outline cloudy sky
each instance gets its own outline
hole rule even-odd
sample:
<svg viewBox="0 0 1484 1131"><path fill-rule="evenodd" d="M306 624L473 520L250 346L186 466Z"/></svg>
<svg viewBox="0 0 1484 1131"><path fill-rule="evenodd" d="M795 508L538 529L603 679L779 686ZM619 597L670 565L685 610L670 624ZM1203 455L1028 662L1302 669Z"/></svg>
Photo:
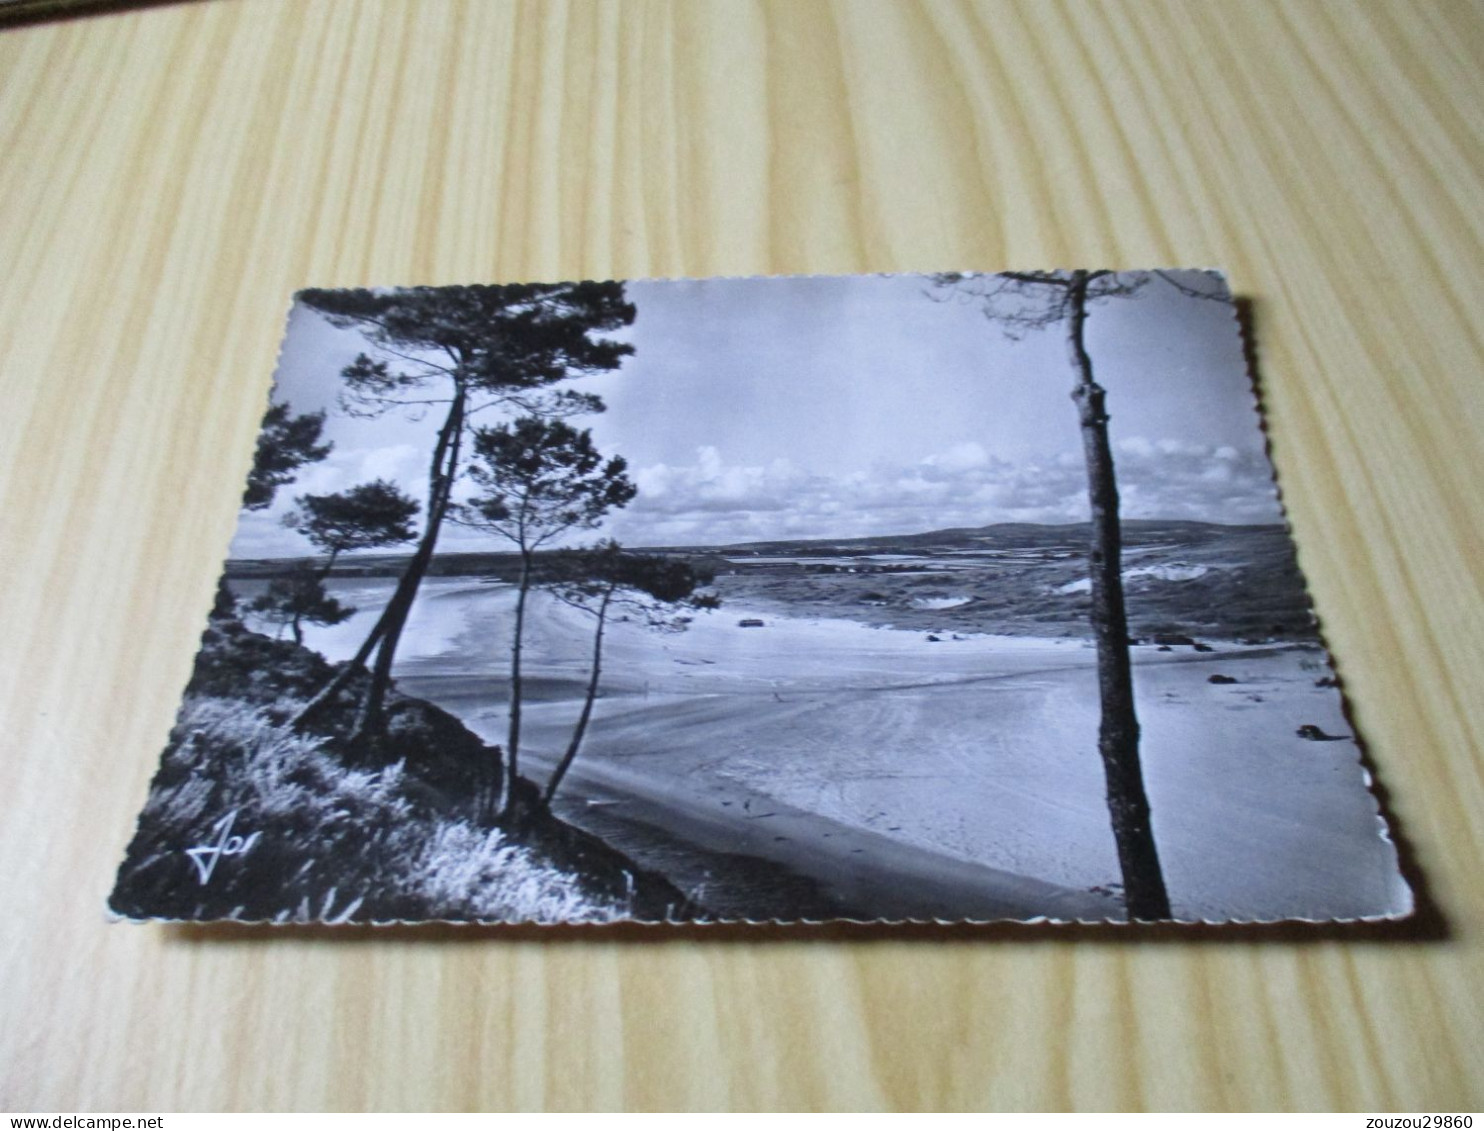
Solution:
<svg viewBox="0 0 1484 1131"><path fill-rule="evenodd" d="M1061 523L1086 519L1086 484L1065 333L1060 325L1012 340L970 300L933 301L922 278L902 276L632 282L627 290L639 313L627 336L636 349L620 371L573 384L604 397L609 412L585 420L602 450L626 457L640 494L602 531L631 545L718 544L762 539L902 533L1010 521ZM1093 306L1086 333L1099 381L1106 387L1124 515L1233 523L1276 521L1279 515L1235 320L1228 304L1188 298L1158 278L1133 294ZM373 422L345 416L336 404L342 366L367 346L355 332L336 329L308 309L296 308L290 318L273 394L299 411L328 409L332 456L304 470L267 513L245 514L231 551L234 557L300 555L309 547L278 521L299 492L327 493L378 477L394 479L420 499L436 416L387 415ZM439 541L444 550L490 548L481 535L450 527Z"/></svg>

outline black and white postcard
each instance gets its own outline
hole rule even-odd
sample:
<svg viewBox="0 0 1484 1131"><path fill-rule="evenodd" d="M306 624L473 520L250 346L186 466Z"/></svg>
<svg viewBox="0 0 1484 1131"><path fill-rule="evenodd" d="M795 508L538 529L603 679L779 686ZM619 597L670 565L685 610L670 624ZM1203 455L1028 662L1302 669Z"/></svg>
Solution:
<svg viewBox="0 0 1484 1131"><path fill-rule="evenodd" d="M296 297L229 557L184 700L110 903L127 919L354 922L1358 920L1406 916L1413 905L1352 734L1283 519L1229 288L1211 271L1060 271L971 275L705 279L303 291Z"/></svg>

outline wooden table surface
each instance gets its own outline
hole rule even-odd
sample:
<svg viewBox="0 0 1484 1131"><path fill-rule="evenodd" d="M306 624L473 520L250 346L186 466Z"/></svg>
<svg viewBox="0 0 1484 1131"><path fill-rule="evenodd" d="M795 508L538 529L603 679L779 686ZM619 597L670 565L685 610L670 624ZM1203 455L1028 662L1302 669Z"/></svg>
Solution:
<svg viewBox="0 0 1484 1131"><path fill-rule="evenodd" d="M0 31L0 807L0 1108L44 1111L341 1108L1292 1108L1447 1112L1484 1107L1484 490L1484 317L1484 7L1468 3L1050 2L505 3L500 0L203 0ZM1403 928L1199 930L419 930L275 932L108 925L102 905L177 704L229 536L290 293L300 286L727 274L1175 264L1222 266L1253 305L1274 456L1320 614L1426 906Z"/></svg>

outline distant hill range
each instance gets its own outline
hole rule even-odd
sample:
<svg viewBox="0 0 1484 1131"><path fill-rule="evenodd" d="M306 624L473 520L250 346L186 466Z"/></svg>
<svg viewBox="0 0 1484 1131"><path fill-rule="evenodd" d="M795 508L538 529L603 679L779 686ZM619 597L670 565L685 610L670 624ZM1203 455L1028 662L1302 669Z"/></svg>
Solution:
<svg viewBox="0 0 1484 1131"><path fill-rule="evenodd" d="M1091 535L1089 522L1065 524L1001 523L975 527L952 528L912 534L883 535L860 538L829 538L751 542L705 548L711 552L724 555L746 554L853 553L881 553L909 547L917 551L980 549L1019 550L1064 548L1078 552L1084 551ZM1283 531L1280 525L1236 526L1184 520L1125 520L1121 526L1126 547L1173 541L1192 543L1220 539L1239 532ZM668 549L695 552L701 548L677 547Z"/></svg>
<svg viewBox="0 0 1484 1131"><path fill-rule="evenodd" d="M645 552L682 556L714 572L724 603L781 614L838 616L936 633L971 632L1086 636L1089 593L1085 558L1090 534L1088 523L1053 525L1008 523L901 535L761 541L718 546L682 545L643 548ZM1237 526L1178 520L1130 520L1123 522L1125 587L1132 635L1264 639L1308 639L1316 634L1308 598L1287 530L1278 524ZM431 572L436 576L478 576L508 580L514 576L518 558L512 553L456 553L437 556ZM335 576L395 576L408 555L368 555L342 561ZM228 577L245 580L283 574L295 560L229 561Z"/></svg>

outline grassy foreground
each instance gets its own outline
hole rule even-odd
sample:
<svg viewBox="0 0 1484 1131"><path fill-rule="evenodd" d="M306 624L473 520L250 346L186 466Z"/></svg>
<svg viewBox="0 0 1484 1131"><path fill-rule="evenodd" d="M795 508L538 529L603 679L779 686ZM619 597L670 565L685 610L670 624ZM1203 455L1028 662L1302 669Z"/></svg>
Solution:
<svg viewBox="0 0 1484 1131"><path fill-rule="evenodd" d="M346 747L356 686L317 720L312 733L297 733L288 722L335 670L315 652L251 632L234 618L215 617L204 635L192 679L109 902L114 913L130 918L310 922L430 920L569 922L693 918L703 913L662 877L642 869L603 842L544 813L533 818L517 836L478 823L476 799L497 773L498 757L453 716L422 700L398 695L390 705L388 734L373 755Z"/></svg>

